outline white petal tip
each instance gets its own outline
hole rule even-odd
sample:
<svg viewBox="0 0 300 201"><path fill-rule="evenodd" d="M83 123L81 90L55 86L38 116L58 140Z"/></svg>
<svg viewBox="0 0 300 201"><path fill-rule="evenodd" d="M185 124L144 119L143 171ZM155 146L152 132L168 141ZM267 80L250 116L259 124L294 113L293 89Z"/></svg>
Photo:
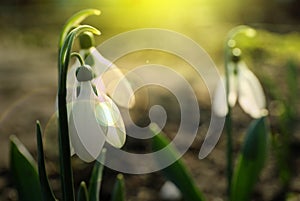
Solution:
<svg viewBox="0 0 300 201"><path fill-rule="evenodd" d="M267 109L263 109L259 110L254 111L256 110L254 110L250 112L247 113L253 118L257 119L268 115L269 113Z"/></svg>

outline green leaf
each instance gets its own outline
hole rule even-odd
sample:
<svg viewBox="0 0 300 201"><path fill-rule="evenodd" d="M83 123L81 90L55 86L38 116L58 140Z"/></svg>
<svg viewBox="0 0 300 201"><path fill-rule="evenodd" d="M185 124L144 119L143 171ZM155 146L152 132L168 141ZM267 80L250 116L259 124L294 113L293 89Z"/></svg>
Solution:
<svg viewBox="0 0 300 201"><path fill-rule="evenodd" d="M42 196L41 193L41 189L39 181L38 174L35 161L31 155L22 143L18 140L16 136L10 136L10 160L11 170L13 174L14 179L19 195L19 201L41 201Z"/></svg>
<svg viewBox="0 0 300 201"><path fill-rule="evenodd" d="M113 190L111 201L125 201L125 185L124 178L122 174L118 174L116 180Z"/></svg>
<svg viewBox="0 0 300 201"><path fill-rule="evenodd" d="M62 47L64 40L65 42L66 37L71 30L77 26L85 19L89 16L94 15L100 15L101 13L101 11L94 9L84 9L86 10L82 10L76 13L68 19L65 25L64 26L60 36L59 43L59 47Z"/></svg>
<svg viewBox="0 0 300 201"><path fill-rule="evenodd" d="M186 201L204 201L205 199L201 192L200 191L197 187L189 172L180 158L177 161L178 152L174 147L170 146L168 146L170 142L165 136L165 134L161 133L163 132L157 133L155 126L151 126L151 130L154 134L154 137L152 139L152 147L153 151L157 151L163 148L167 150L163 153L166 154L161 158L167 158L175 162L169 166L162 170L163 173L166 177L168 179L174 183L182 193L183 196ZM157 160L158 163L160 163L160 160Z"/></svg>
<svg viewBox="0 0 300 201"><path fill-rule="evenodd" d="M103 149L99 157L95 163L90 180L89 185L89 201L99 201L99 196L101 184L103 171L104 166L102 165L104 162L105 161L106 149Z"/></svg>
<svg viewBox="0 0 300 201"><path fill-rule="evenodd" d="M80 184L80 186L78 192L78 196L77 200L80 201L88 201L88 193L86 185L84 181L83 180Z"/></svg>
<svg viewBox="0 0 300 201"><path fill-rule="evenodd" d="M232 185L231 197L230 201L242 201L240 200L246 201L251 199L251 194L266 160L268 143L268 131L266 126L265 117L255 120L251 123L246 135L242 150L238 158L237 168L234 174Z"/></svg>
<svg viewBox="0 0 300 201"><path fill-rule="evenodd" d="M41 185L42 199L44 201L55 201L56 199L50 186L49 183L46 171L44 157L43 145L42 138L42 133L40 124L37 120L36 127L37 142L38 156L38 169L40 184Z"/></svg>

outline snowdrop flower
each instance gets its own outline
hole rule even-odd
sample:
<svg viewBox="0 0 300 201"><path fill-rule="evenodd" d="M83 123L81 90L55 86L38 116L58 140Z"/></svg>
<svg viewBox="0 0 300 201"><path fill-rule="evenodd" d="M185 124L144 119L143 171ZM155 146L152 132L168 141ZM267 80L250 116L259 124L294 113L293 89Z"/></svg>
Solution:
<svg viewBox="0 0 300 201"><path fill-rule="evenodd" d="M117 148L121 148L125 142L126 134L125 127L119 110L112 100L101 91L93 86L92 78L93 80L92 70L90 66L85 65L77 68L76 75L76 80L74 80L75 88L74 86L72 94L73 99L69 104L68 108L70 141L74 151L81 159L87 162L90 162L97 159L106 141L107 142Z"/></svg>
<svg viewBox="0 0 300 201"><path fill-rule="evenodd" d="M100 53L94 46L93 36L88 33L84 33L80 38L81 49L79 53L92 68L96 78L93 78L92 83L96 86L97 90L101 91L109 95L114 101L118 105L127 108L132 108L135 103L135 99L134 94L129 82L119 68L114 64L110 61L103 57ZM68 90L67 95L67 102L74 96L72 87L73 87L76 80L75 72L77 68L80 64L78 60L77 60L70 69L67 76L67 86Z"/></svg>
<svg viewBox="0 0 300 201"><path fill-rule="evenodd" d="M244 61L240 60L239 56L229 63L227 67L229 83L228 102L230 107L234 107L238 101L242 109L253 118L258 118L266 114L266 99L264 94L263 89L258 79L248 68ZM218 84L216 88L212 106L214 113L219 116L225 116L228 112L228 108L226 98L226 92L225 88L226 84L226 78L221 78L221 80ZM241 51L237 47L234 51Z"/></svg>
<svg viewBox="0 0 300 201"><path fill-rule="evenodd" d="M94 46L93 36L88 33L81 35L81 49L79 53L88 65L81 66L81 62L77 59L67 72L67 95L66 99L69 124L70 144L71 155L77 154L83 161L90 162L97 158L106 142L117 148L121 148L125 142L126 134L124 123L119 110L116 104L123 107L130 108L135 104L135 99L134 94L129 82L119 68L111 62L102 56ZM58 98L56 101L56 111L58 108Z"/></svg>

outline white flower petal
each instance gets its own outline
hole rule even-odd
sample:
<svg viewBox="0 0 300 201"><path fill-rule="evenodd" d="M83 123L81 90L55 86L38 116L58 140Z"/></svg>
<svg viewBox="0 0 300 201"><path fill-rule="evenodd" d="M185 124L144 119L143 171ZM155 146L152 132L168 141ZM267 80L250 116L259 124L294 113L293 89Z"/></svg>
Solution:
<svg viewBox="0 0 300 201"><path fill-rule="evenodd" d="M101 74L101 78L103 82L105 87L106 93L110 95L115 102L119 105L123 107L130 108L135 104L135 99L134 94L129 82L119 68L116 66L111 62L106 59L98 52L96 48L92 47L90 50L92 56L93 56L95 64L94 63L95 72L97 76ZM96 86L98 85L97 83Z"/></svg>
<svg viewBox="0 0 300 201"><path fill-rule="evenodd" d="M93 85L96 87L97 91L100 91L104 93L106 92L106 88L104 84L101 76L100 76L96 77L96 78L92 80Z"/></svg>
<svg viewBox="0 0 300 201"><path fill-rule="evenodd" d="M258 118L262 116L264 113L266 105L266 99L264 94L263 89L258 79L247 67L244 63L240 62L239 65L239 77L238 75L239 83L239 103L244 111L254 118Z"/></svg>
<svg viewBox="0 0 300 201"><path fill-rule="evenodd" d="M106 141L113 146L117 148L121 148L124 144L126 139L126 132L123 120L121 116L120 112L118 108L109 97L108 97L103 94L105 101L100 102L99 100L95 106L95 111L96 119L99 124L102 128L106 130Z"/></svg>
<svg viewBox="0 0 300 201"><path fill-rule="evenodd" d="M218 116L222 117L227 115L228 109L226 97L226 78L222 77L218 83L216 88L212 105L214 113ZM228 68L229 84L228 100L230 107L232 107L236 105L238 94L238 81L237 76L235 73L235 64L232 62L228 64Z"/></svg>
<svg viewBox="0 0 300 201"><path fill-rule="evenodd" d="M95 101L95 96L90 82L81 82L80 94L79 95L75 102L72 103L72 108L69 121L69 126L70 138L74 148L75 153L83 160L87 162L90 162L96 159L99 155L105 142L105 137L104 132L96 120L94 110Z"/></svg>
<svg viewBox="0 0 300 201"><path fill-rule="evenodd" d="M214 94L212 102L212 109L214 113L218 116L222 117L226 116L226 115L228 111L227 103L226 98L225 82L225 78L223 76L219 81L214 92Z"/></svg>

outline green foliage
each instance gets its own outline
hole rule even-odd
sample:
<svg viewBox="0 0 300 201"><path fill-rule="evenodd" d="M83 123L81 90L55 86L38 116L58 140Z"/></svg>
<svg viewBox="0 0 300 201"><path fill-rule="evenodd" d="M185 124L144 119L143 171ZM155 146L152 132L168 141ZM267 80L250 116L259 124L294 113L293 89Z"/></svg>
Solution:
<svg viewBox="0 0 300 201"><path fill-rule="evenodd" d="M71 54L71 50L73 46L75 40L81 33L86 32L90 32L98 35L101 33L93 27L86 25L82 25L75 28L68 33L66 37L62 37L63 41L59 48L58 70L59 72L58 95L58 105L59 127L59 153L61 176L62 187L63 199L65 201L73 201L74 199L73 177L72 172L70 157L69 131L68 126L68 121L66 97L66 87L67 71ZM74 19L76 23L76 14ZM81 15L77 16L78 20Z"/></svg>
<svg viewBox="0 0 300 201"><path fill-rule="evenodd" d="M281 134L276 143L278 165L279 167L279 176L284 188L288 186L292 178L292 174L293 174L291 166L292 160L292 154L291 145L293 138L293 130L296 123L295 117L296 117L298 99L299 91L297 68L296 64L291 58L286 65L286 73L287 93L286 98L282 100L283 109L282 113L279 118L280 120L279 124L280 128L280 132ZM281 98L283 95L281 93Z"/></svg>
<svg viewBox="0 0 300 201"><path fill-rule="evenodd" d="M183 162L179 159L177 160L178 153L176 149L174 147L168 146L170 142L164 135L166 134L161 133L157 133L155 130L157 129L151 129L154 134L154 135L152 143L152 147L153 151L156 151L165 148L167 152L164 152L164 156L161 158L166 158L170 159L175 162L169 166L162 170L162 171L166 177L167 178L171 181L179 188L182 193L183 196L186 201L204 201L205 199L201 192L200 191L197 187L189 172ZM157 162L160 163L159 159Z"/></svg>
<svg viewBox="0 0 300 201"><path fill-rule="evenodd" d="M237 168L234 174L230 198L231 201L242 201L240 200L246 201L251 199L251 193L262 169L264 165L266 159L267 153L268 138L269 132L266 127L265 117L255 120L251 123L246 135L242 150L238 158Z"/></svg>
<svg viewBox="0 0 300 201"><path fill-rule="evenodd" d="M78 53L71 53L75 39L84 33L100 35L100 31L93 27L88 25L79 25L85 18L92 15L99 15L100 11L93 9L87 9L79 12L72 16L64 26L59 39L58 62L59 79L58 83L59 149L60 168L62 195L62 201L75 201L73 182L73 178L70 153L70 146L66 97L67 93L66 84L68 66L71 56L77 56L82 64L83 61ZM228 190L230 201L246 201L251 199L251 194L262 170L267 156L268 142L268 138L269 132L266 126L266 122L265 117L255 120L250 125L245 138L242 149L238 157L237 166L232 178L233 169L232 142L233 142L232 135L231 112L229 107L226 123L228 136L227 153ZM38 172L34 160L30 154L20 141L14 136L10 137L11 142L10 151L11 167L19 194L20 201L56 201L55 197L49 183L45 165L41 127L38 121L36 127L38 158ZM170 144L170 140L166 138L164 133L160 132L154 126L150 128L154 135L152 142L152 147L153 151L164 149L164 151L156 163L162 163L161 159L165 160L176 161L161 171L164 176L178 187L186 201L204 201L205 199L202 193L198 188L190 173L185 165L180 158L177 150ZM279 100L284 106L284 111L281 121L281 128L284 134L282 138L281 143L285 146L283 150L280 154L281 161L285 162L290 152L289 148L291 137L284 132L289 127L291 120L295 115L298 93L297 69L294 63L290 62L287 67L287 83L289 91L287 100ZM88 189L84 180L80 185L77 196L77 201L100 201L99 197L104 166L102 165L105 159L106 150L103 150L93 168ZM235 44L238 39L243 46L251 48L268 33L263 32L257 33L248 27L242 26L236 29L237 33L231 36ZM118 174L116 180L113 190L111 201L125 201L125 184L123 174ZM287 181L291 180L287 163L283 163L282 170L286 170L285 175ZM230 47L225 54L225 66L227 65L231 56ZM82 47L88 47L90 44L81 44ZM275 98L283 97L281 93ZM225 84L228 92L229 85ZM249 38L256 38L256 40L249 40ZM287 44L280 44L283 46Z"/></svg>
<svg viewBox="0 0 300 201"><path fill-rule="evenodd" d="M66 73L68 68L71 51L74 41L81 33L88 32L99 35L99 31L93 27L86 25L79 25L85 18L91 15L99 15L101 11L93 9L86 9L77 13L70 18L65 25L61 33L59 41L59 58L58 63L59 77L58 101L59 117L59 138L60 162L62 187L63 201L70 201L74 200L73 178L70 157L70 146L69 142L66 103ZM41 127L40 126L39 122L37 122L37 131L38 165L39 175L37 172L35 162L30 154L17 138L13 136L11 138L11 165L13 173L14 174L21 201L38 201L42 200L47 201L54 201L56 200L49 184L45 166ZM92 195L90 200L99 201L100 182L101 182L103 166L96 162L91 178L89 192ZM78 197L79 200L88 200L88 192L84 182L83 182L79 188ZM102 153L100 160L104 161L104 154Z"/></svg>
<svg viewBox="0 0 300 201"><path fill-rule="evenodd" d="M90 179L88 193L89 191L89 201L100 201L99 196L101 184L102 179L103 171L104 166L102 164L105 160L106 149L103 149L98 160L101 162L96 161L93 169L92 172Z"/></svg>
<svg viewBox="0 0 300 201"><path fill-rule="evenodd" d="M36 125L37 144L38 156L38 169L40 184L41 185L42 199L44 201L55 201L56 199L49 184L48 179L46 172L44 157L43 145L42 138L42 134L41 127L39 122L37 122Z"/></svg>
<svg viewBox="0 0 300 201"><path fill-rule="evenodd" d="M124 178L122 174L118 174L116 180L113 190L112 195L111 201L125 201L125 185Z"/></svg>
<svg viewBox="0 0 300 201"><path fill-rule="evenodd" d="M294 55L290 54L289 56L279 63L284 63L282 67L285 70L282 73L281 78L279 81L277 76L274 77L272 73L269 75L265 73L261 73L262 79L268 90L269 95L272 102L271 113L273 117L274 127L274 131L272 145L276 156L279 178L283 189L287 189L289 185L293 176L292 164L293 162L291 146L294 136L295 128L296 122L297 124L296 116L298 104L299 90L297 67L297 61ZM279 84L282 86L280 87L275 87ZM282 78L283 82L279 83ZM280 66L282 64L276 64ZM284 48L281 50L285 50Z"/></svg>
<svg viewBox="0 0 300 201"><path fill-rule="evenodd" d="M68 19L68 20L65 24L61 33L59 41L59 47L63 47L62 46L64 42L66 37L71 30L77 26L85 19L89 16L94 15L99 15L102 13L98 10L94 9L84 9L86 10L82 10L76 13Z"/></svg>
<svg viewBox="0 0 300 201"><path fill-rule="evenodd" d="M10 136L10 162L11 168L17 188L19 196L19 201L41 201L42 196L41 193L41 189L36 166L34 159L22 143L18 139L16 136Z"/></svg>
<svg viewBox="0 0 300 201"><path fill-rule="evenodd" d="M82 181L79 188L78 193L77 200L80 201L88 201L89 199L88 193L86 185L84 181Z"/></svg>

